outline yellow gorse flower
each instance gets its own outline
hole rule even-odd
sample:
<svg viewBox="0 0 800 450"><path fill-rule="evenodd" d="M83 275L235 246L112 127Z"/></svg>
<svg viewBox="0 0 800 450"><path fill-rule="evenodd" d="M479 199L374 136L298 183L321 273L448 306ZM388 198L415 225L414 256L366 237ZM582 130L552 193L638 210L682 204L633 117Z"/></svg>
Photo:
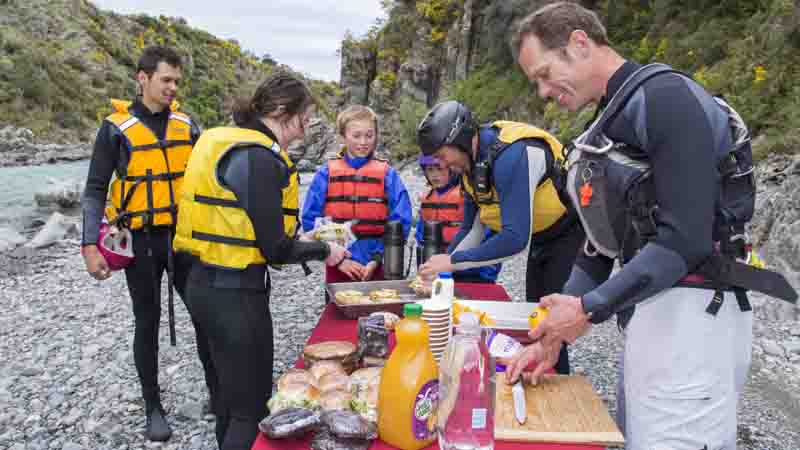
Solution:
<svg viewBox="0 0 800 450"><path fill-rule="evenodd" d="M759 65L754 68L754 78L753 83L756 84L762 82L766 80L766 77L767 71L764 66Z"/></svg>

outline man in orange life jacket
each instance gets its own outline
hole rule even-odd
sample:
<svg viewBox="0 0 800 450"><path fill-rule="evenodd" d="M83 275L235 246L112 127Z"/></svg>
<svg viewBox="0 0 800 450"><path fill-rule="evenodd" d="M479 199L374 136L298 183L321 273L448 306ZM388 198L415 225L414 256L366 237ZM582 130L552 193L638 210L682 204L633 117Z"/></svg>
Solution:
<svg viewBox="0 0 800 450"><path fill-rule="evenodd" d="M424 223L437 222L441 223L441 243L444 249L448 248L459 230L464 218L464 196L460 186L460 176L442 165L434 156L420 155L418 160L427 181L432 188L422 196L420 211L415 233L418 246L417 257L418 265L422 263L422 247L425 243L424 232ZM482 282L495 283L501 268L501 263L458 271L453 274L455 280L463 282ZM495 234L488 228L484 239L488 239Z"/></svg>
<svg viewBox="0 0 800 450"><path fill-rule="evenodd" d="M175 95L181 77L181 59L173 49L154 45L145 49L138 63L136 78L141 93L133 103L112 99L114 112L103 121L96 138L82 203L83 215L82 252L87 270L95 279L104 280L111 276L110 266L97 247L103 215L112 224L132 229L134 260L124 269L134 313L134 359L145 403L146 435L152 441L165 441L172 435L162 407L158 382L158 333L161 311L160 296L162 275L171 263L174 267L174 284L182 299L190 263L172 252L171 241L176 221L177 205L186 163L201 130L188 115L176 111ZM216 383L216 373L212 365L205 337L197 335L198 354L205 369L207 387L211 393ZM109 183L113 174L114 178L109 193ZM106 197L112 204L106 209Z"/></svg>

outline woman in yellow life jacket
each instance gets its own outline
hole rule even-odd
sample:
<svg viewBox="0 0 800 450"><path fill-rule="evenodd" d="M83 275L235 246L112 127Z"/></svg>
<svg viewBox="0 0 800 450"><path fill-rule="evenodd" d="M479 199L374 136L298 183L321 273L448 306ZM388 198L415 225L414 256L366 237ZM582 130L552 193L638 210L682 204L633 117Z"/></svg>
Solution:
<svg viewBox="0 0 800 450"><path fill-rule="evenodd" d="M310 260L323 260L329 265L336 265L348 254L345 249L335 244L297 241L293 238L297 214L297 176L285 150L291 142L302 138L313 111L313 100L309 90L302 81L288 74L278 73L267 78L257 89L252 98L240 101L235 105L234 120L239 127L222 127L208 130L201 136L188 163L179 208L177 233L174 243L176 250L193 255L196 260L187 282L187 296L192 316L208 337L211 356L218 371L219 384L215 392L217 415L216 435L220 450L249 450L257 434L259 421L267 414L266 402L272 391L273 341L269 304L270 280L267 264L299 263Z"/></svg>

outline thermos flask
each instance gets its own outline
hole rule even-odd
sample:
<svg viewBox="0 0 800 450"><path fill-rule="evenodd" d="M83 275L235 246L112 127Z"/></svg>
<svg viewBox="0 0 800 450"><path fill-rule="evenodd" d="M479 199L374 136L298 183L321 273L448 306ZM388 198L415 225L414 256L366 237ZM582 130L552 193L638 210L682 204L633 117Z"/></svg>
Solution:
<svg viewBox="0 0 800 450"><path fill-rule="evenodd" d="M420 264L424 264L430 257L441 252L442 240L442 227L440 222L433 221L429 222L423 222L423 243Z"/></svg>
<svg viewBox="0 0 800 450"><path fill-rule="evenodd" d="M383 269L385 279L389 280L404 279L404 252L405 242L402 224L398 221L390 221L386 223L383 239L384 247Z"/></svg>

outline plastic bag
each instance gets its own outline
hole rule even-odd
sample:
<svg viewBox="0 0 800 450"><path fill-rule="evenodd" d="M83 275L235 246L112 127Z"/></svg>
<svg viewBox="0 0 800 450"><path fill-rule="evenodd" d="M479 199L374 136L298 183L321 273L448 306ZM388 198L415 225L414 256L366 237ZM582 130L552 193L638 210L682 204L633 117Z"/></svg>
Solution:
<svg viewBox="0 0 800 450"><path fill-rule="evenodd" d="M316 219L314 229L305 234L311 238L318 241L335 243L346 248L354 242L356 238L352 230L353 221L342 223L336 223L329 217L321 217Z"/></svg>

